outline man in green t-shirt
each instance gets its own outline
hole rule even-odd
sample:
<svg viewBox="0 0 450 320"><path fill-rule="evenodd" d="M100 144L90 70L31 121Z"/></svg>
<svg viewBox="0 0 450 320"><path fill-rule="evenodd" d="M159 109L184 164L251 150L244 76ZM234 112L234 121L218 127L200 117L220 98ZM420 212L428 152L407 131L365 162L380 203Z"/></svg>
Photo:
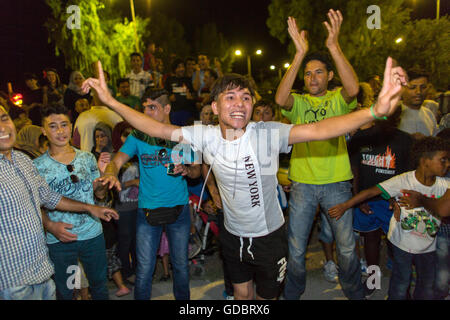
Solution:
<svg viewBox="0 0 450 320"><path fill-rule="evenodd" d="M324 212L341 201L346 201L352 197L350 179L353 178L344 135L329 140L300 143L294 145L290 163L289 178L293 181L289 204L289 256L287 278L284 293L285 299L299 299L305 290L306 278L305 255L309 236L318 204ZM306 54L308 50L308 43L305 30L299 32L294 18L288 17L288 31L296 47L296 53L293 61L278 87L275 100L283 109L282 113L294 124L305 124L317 122L324 119L349 113L356 107L356 96L358 92L358 79L352 67L344 55L338 43L338 34L343 20L341 12L330 9L328 13L329 22L323 22L328 31L326 45L334 61L337 71L342 82L342 88L329 92L328 85L334 75L330 61L326 55L318 53ZM345 295L350 299L364 299L364 291L361 282L360 264L356 255L352 221L354 216L350 208L338 221L324 214L332 228L336 243L339 271L339 280ZM304 61L304 81L308 94L290 94L292 87L303 61Z"/></svg>
<svg viewBox="0 0 450 320"><path fill-rule="evenodd" d="M116 98L117 100L126 105L136 110L140 111L141 107L141 105L140 98L131 94L130 87L129 79L127 78L121 78L117 80L117 85L119 93L118 94Z"/></svg>

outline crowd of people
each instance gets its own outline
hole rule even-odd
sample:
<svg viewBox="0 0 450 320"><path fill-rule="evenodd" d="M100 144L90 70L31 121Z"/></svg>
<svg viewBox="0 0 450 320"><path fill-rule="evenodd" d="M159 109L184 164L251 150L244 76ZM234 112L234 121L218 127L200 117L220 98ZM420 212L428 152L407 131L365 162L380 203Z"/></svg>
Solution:
<svg viewBox="0 0 450 320"><path fill-rule="evenodd" d="M305 291L307 273L305 259L313 223L320 216L321 224L320 240L325 248L324 276L328 281L339 282L346 298L358 300L370 298L376 290L366 278L368 266L379 266L381 239L386 238L391 274L387 299L445 299L449 293L450 267L450 207L448 95L431 96L430 74L416 67L409 68L387 56L384 75L361 82L341 48L338 39L343 18L341 12L330 9L325 26L328 30L327 53L310 52L306 31L298 30L295 18L287 19L288 33L296 48L292 63L279 84L274 97L261 97L252 79L236 74L222 72L220 62L215 58L212 67L207 55L202 53L195 59L173 57L166 71L153 42L144 54L134 53L130 55L130 72L113 83L98 61L95 76L86 79L80 71L72 71L68 85L63 84L57 70L46 67L42 86L37 76L26 73L25 82L29 90L24 93L22 106L14 105L9 94L1 93L0 124L0 299L75 299L79 294L83 299L108 300L108 279L116 284L118 297L130 294L133 285L135 300L150 300L158 254L162 257L165 281L173 276L173 294L177 300L190 300L189 248L191 235L196 232L195 217L189 198L193 193L200 198L199 207L220 216L219 238L227 298L299 300ZM292 88L302 66L305 88ZM280 174L288 168L288 180ZM409 293L414 273L414 291Z"/></svg>

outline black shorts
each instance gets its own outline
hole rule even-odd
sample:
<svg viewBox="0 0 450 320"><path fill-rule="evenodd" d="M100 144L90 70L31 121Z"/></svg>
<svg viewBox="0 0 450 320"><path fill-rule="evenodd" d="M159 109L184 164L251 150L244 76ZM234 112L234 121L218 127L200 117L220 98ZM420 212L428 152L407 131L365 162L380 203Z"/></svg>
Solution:
<svg viewBox="0 0 450 320"><path fill-rule="evenodd" d="M275 231L265 236L252 238L242 238L229 233L224 227L220 233L220 239L224 261L232 283L238 284L253 280L256 285L256 293L261 297L265 299L273 299L278 297L281 292L281 286L284 280L286 272L288 247L285 224Z"/></svg>

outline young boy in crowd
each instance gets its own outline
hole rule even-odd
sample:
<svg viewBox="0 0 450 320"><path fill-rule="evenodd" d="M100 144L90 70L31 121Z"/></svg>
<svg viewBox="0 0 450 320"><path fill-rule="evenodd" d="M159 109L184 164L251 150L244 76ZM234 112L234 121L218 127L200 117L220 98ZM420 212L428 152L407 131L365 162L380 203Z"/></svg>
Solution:
<svg viewBox="0 0 450 320"><path fill-rule="evenodd" d="M393 246L393 266L387 299L396 300L402 300L406 299L412 272L412 265L415 265L417 276L413 299L433 299L433 285L436 266L436 235L439 229L440 221L432 211L427 211L425 207L414 208L409 206L401 208L400 217L393 216L390 221L388 237ZM330 209L329 213L332 218L338 219L346 210L365 200L381 195L384 199L397 198L406 195L401 192L405 189L419 192L431 198L441 198L450 187L450 180L444 177L448 169L448 163L450 146L448 141L433 137L426 137L416 142L411 154L416 156L416 170L403 173L362 191L349 200Z"/></svg>
<svg viewBox="0 0 450 320"><path fill-rule="evenodd" d="M71 273L67 271L70 266L78 266L78 258L83 265L91 289L92 299L97 300L109 300L107 285L107 264L104 237L100 220L96 217L87 213L77 214L69 211L55 210L44 213L57 227L51 228L47 234L47 241L50 257L55 267L55 281L58 298L65 300L72 300L73 290L67 286ZM42 132L47 137L49 146L46 153L33 161L40 174L47 182L51 189L69 198L78 200L94 205L94 197L102 200L106 195L106 188L94 180L100 176L97 162L91 153L78 150L70 145L72 127L66 107L56 104L51 104L42 111Z"/></svg>

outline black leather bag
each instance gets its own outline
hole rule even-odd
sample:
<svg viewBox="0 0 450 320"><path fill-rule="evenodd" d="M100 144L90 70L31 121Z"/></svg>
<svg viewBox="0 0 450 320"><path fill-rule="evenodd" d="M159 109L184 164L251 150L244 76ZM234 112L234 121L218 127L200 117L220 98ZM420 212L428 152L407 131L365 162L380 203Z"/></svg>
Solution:
<svg viewBox="0 0 450 320"><path fill-rule="evenodd" d="M152 226L157 226L174 223L178 218L183 209L184 205L180 205L175 207L162 207L154 209L144 209L145 216L148 223Z"/></svg>

